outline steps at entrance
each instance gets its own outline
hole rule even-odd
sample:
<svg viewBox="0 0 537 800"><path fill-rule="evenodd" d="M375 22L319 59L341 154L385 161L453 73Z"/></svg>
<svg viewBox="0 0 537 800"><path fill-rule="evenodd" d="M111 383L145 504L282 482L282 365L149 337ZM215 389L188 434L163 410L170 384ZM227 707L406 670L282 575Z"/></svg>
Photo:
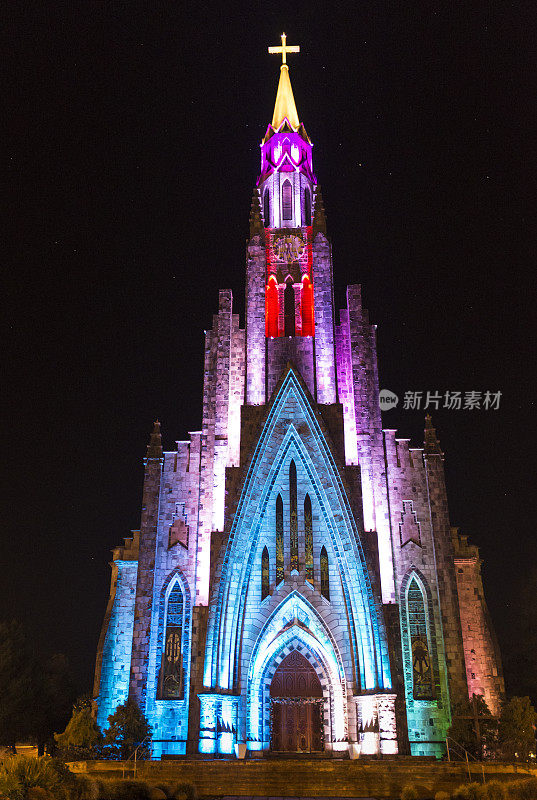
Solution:
<svg viewBox="0 0 537 800"><path fill-rule="evenodd" d="M151 783L190 783L195 785L200 796L287 797L394 798L400 798L403 787L410 784L423 786L431 798L440 790L450 793L458 786L469 781L466 762L434 763L418 758L388 758L372 761L325 758L311 758L308 753L305 758L263 758L240 761L233 759L212 760L186 757L182 760L141 762L137 764L136 778ZM101 779L122 778L123 762L96 761L91 762L75 762L69 766L73 772ZM487 780L512 780L537 774L537 768L510 764L483 764L483 770ZM482 765L473 763L470 767L472 780L482 781ZM124 777L133 778L133 763L128 762Z"/></svg>

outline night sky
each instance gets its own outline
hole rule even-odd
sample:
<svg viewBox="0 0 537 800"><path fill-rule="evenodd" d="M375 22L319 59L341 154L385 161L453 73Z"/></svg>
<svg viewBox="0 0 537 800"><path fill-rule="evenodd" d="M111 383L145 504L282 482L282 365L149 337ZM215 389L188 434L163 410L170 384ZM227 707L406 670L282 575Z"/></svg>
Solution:
<svg viewBox="0 0 537 800"><path fill-rule="evenodd" d="M218 288L231 288L244 325L244 259L251 197L259 169L259 144L272 115L281 59L266 52L283 30L302 53L287 57L299 115L314 143L314 167L322 189L333 248L336 306L343 306L346 284L359 282L378 333L380 383L402 397L406 391L502 391L499 411L439 410L432 414L445 454L451 518L482 550L486 594L504 649L517 646L510 638L517 589L537 559L534 421L535 375L534 256L530 200L534 188L535 4L470 2L247 3L113 2L49 2L8 4L2 43L5 199L9 235L3 260L2 397L3 489L0 574L1 615L21 617L43 653L66 652L72 663L81 692L91 687L96 645L108 596L110 550L139 525L144 452L154 418L161 419L165 449L200 427L204 333L218 308ZM404 410L384 412L384 425L422 445L424 410Z"/></svg>

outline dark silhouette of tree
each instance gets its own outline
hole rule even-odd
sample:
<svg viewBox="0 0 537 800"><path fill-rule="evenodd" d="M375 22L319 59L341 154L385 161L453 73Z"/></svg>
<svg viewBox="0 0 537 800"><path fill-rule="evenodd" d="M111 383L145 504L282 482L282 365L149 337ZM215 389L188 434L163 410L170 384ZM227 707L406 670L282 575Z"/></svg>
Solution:
<svg viewBox="0 0 537 800"><path fill-rule="evenodd" d="M498 720L491 713L482 695L473 695L472 699L455 705L453 709L452 722L447 735L471 754L475 759L480 759L495 752L497 745Z"/></svg>
<svg viewBox="0 0 537 800"><path fill-rule="evenodd" d="M533 567L527 576L522 578L518 593L510 604L511 616L509 627L509 639L502 651L507 691L510 696L528 696L533 704L537 706L537 616L534 609L535 599L537 595L537 567Z"/></svg>
<svg viewBox="0 0 537 800"><path fill-rule="evenodd" d="M62 654L55 654L46 661L40 671L40 681L38 701L35 713L35 733L40 753L44 750L45 744L50 749L54 749L54 732L65 727L69 718L76 695L69 664L67 657Z"/></svg>
<svg viewBox="0 0 537 800"><path fill-rule="evenodd" d="M0 744L14 748L16 742L35 734L36 718L36 709L38 705L40 684L39 673L36 660L22 626L16 619L8 622L0 622Z"/></svg>
<svg viewBox="0 0 537 800"><path fill-rule="evenodd" d="M535 709L531 703L529 697L512 697L504 706L501 713L499 723L499 744L502 755L509 760L528 760L530 752L535 754L536 750L535 727L537 723L537 717Z"/></svg>
<svg viewBox="0 0 537 800"><path fill-rule="evenodd" d="M104 734L104 757L115 759L128 759L137 747L141 745L138 751L138 758L146 758L149 754L149 740L152 729L147 719L140 709L135 700L129 698L125 704L118 706L116 710L108 719L109 727Z"/></svg>

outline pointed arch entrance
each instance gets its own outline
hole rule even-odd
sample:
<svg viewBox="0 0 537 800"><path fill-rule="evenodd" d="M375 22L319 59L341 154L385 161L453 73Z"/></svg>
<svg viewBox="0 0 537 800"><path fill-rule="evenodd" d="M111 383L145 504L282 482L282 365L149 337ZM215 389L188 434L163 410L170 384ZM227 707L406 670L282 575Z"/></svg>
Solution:
<svg viewBox="0 0 537 800"><path fill-rule="evenodd" d="M271 750L291 752L314 752L323 750L323 688L314 668L311 664L300 652L295 650L288 654L279 665L274 675L270 686L271 708Z"/></svg>

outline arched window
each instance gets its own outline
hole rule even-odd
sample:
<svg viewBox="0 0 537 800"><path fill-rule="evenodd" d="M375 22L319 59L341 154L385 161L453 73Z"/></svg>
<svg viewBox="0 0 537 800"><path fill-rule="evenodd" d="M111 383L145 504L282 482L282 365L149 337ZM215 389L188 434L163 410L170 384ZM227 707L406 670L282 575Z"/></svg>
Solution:
<svg viewBox="0 0 537 800"><path fill-rule="evenodd" d="M266 188L263 195L263 211L264 223L265 227L270 227L270 197L268 188Z"/></svg>
<svg viewBox="0 0 537 800"><path fill-rule="evenodd" d="M307 227L311 225L311 196L310 192L308 188L306 188L304 194L304 223Z"/></svg>
<svg viewBox="0 0 537 800"><path fill-rule="evenodd" d="M325 547L323 546L320 553L320 562L321 584L321 594L325 599L330 600L329 576L329 566L328 555Z"/></svg>
<svg viewBox="0 0 537 800"><path fill-rule="evenodd" d="M266 290L266 337L278 337L278 323L279 311L278 290L275 276L271 274Z"/></svg>
<svg viewBox="0 0 537 800"><path fill-rule="evenodd" d="M269 559L269 555L267 547L265 546L262 553L261 581L261 600L264 600L269 594L270 580Z"/></svg>
<svg viewBox="0 0 537 800"><path fill-rule="evenodd" d="M290 569L298 571L299 567L298 548L298 524L297 501L297 474L295 462L292 459L289 469L289 483L290 505Z"/></svg>
<svg viewBox="0 0 537 800"><path fill-rule="evenodd" d="M295 336L295 294L292 279L288 278L284 292L284 332L285 336Z"/></svg>
<svg viewBox="0 0 537 800"><path fill-rule="evenodd" d="M426 615L427 611L426 601L422 589L415 577L411 580L407 593L407 608L412 664L413 686L413 698L419 700L431 700L435 698L433 674Z"/></svg>
<svg viewBox="0 0 537 800"><path fill-rule="evenodd" d="M312 506L309 494L306 494L304 502L304 514L305 536L305 574L306 580L313 586L314 581L313 558L313 534L312 511Z"/></svg>
<svg viewBox="0 0 537 800"><path fill-rule="evenodd" d="M159 685L159 699L180 699L183 694L182 643L184 608L184 601L183 592L177 579L168 595L166 606L165 623Z"/></svg>
<svg viewBox="0 0 537 800"><path fill-rule="evenodd" d="M302 325L302 336L312 336L314 331L313 330L313 287L307 275L304 275L302 280L301 303Z"/></svg>
<svg viewBox="0 0 537 800"><path fill-rule="evenodd" d="M285 221L289 221L293 219L292 212L292 186L290 181L286 179L283 184L282 189L282 219Z"/></svg>
<svg viewBox="0 0 537 800"><path fill-rule="evenodd" d="M276 586L284 580L284 542L283 519L283 503L281 495L279 493L276 502Z"/></svg>

